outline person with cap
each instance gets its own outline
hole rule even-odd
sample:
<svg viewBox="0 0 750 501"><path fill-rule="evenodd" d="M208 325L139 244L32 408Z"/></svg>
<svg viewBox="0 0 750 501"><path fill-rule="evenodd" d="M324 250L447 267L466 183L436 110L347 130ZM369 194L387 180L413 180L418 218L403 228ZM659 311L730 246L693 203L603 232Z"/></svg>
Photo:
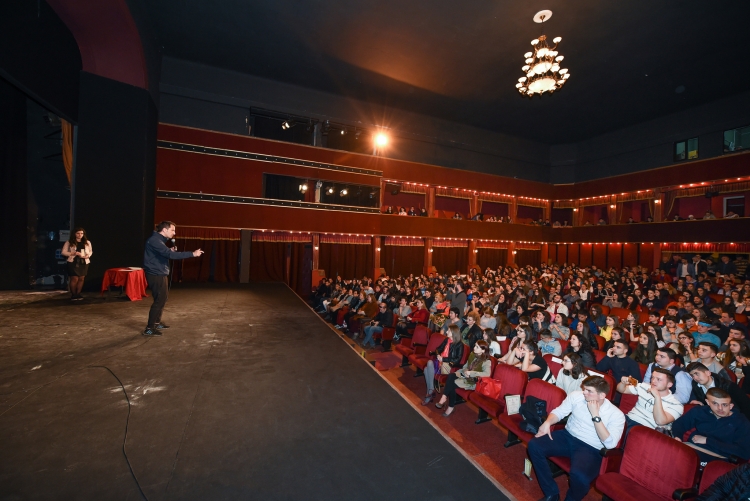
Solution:
<svg viewBox="0 0 750 501"><path fill-rule="evenodd" d="M709 331L714 325L704 316L699 319L697 325L697 330L693 334L697 346L703 341L714 344L718 351L718 347L722 344L719 337Z"/></svg>

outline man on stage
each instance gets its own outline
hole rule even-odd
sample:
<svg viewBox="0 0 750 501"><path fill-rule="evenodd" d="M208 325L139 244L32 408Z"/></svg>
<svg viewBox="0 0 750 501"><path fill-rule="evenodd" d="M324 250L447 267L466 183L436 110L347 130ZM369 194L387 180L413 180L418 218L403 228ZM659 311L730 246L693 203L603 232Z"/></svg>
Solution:
<svg viewBox="0 0 750 501"><path fill-rule="evenodd" d="M147 327L143 332L143 336L161 336L161 330L169 327L161 322L162 312L168 297L169 259L178 260L201 256L204 252L200 249L190 252L176 252L173 242L176 230L174 223L170 221L163 221L157 225L153 234L146 242L144 254L144 268L147 282L153 297L153 303L150 309ZM171 247L166 244L171 243Z"/></svg>

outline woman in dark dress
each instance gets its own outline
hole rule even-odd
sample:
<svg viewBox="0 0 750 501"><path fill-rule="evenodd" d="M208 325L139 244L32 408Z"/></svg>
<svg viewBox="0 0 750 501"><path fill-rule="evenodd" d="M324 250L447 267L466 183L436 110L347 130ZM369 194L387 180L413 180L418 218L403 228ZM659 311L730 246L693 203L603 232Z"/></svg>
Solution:
<svg viewBox="0 0 750 501"><path fill-rule="evenodd" d="M64 245L61 254L67 258L67 268L69 279L69 285L71 296L71 300L83 300L81 293L82 289L92 254L92 244L87 238L84 228L76 228L68 241Z"/></svg>

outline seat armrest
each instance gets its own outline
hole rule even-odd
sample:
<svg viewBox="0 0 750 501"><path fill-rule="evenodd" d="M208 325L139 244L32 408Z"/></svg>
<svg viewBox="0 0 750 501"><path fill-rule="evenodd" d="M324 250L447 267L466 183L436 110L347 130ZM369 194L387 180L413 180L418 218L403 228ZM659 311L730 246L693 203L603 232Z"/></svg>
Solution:
<svg viewBox="0 0 750 501"><path fill-rule="evenodd" d="M624 451L620 448L606 449L608 448L602 448L600 451L600 455L605 458L611 457L622 456Z"/></svg>
<svg viewBox="0 0 750 501"><path fill-rule="evenodd" d="M680 501L694 498L698 496L698 491L694 488L689 488L685 489L678 489L673 492L672 497L674 499Z"/></svg>

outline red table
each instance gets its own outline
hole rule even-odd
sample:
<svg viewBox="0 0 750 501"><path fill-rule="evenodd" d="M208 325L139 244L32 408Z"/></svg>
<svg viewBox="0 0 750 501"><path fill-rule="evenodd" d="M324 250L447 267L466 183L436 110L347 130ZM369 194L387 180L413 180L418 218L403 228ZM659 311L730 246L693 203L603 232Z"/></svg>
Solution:
<svg viewBox="0 0 750 501"><path fill-rule="evenodd" d="M144 270L140 268L113 268L106 270L103 280L101 290L101 296L108 290L110 286L120 287L124 287L125 293L131 301L137 301L147 296L146 291L147 284L145 276Z"/></svg>

